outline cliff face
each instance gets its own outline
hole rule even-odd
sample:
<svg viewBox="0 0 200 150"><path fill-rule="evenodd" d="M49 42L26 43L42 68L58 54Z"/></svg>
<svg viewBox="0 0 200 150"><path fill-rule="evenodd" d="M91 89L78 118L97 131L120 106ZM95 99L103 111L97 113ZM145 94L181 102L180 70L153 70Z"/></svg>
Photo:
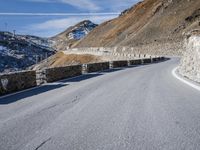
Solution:
<svg viewBox="0 0 200 150"><path fill-rule="evenodd" d="M97 27L91 32L85 38L73 46L76 47L103 47L122 46L126 46L135 47L143 45L156 45L164 43L176 43L183 40L182 33L186 32L192 28L199 26L200 10L199 12L200 4L200 0L145 0L137 4L131 8L125 11L117 18L106 22L102 24Z"/></svg>
<svg viewBox="0 0 200 150"><path fill-rule="evenodd" d="M200 83L200 30L196 30L190 33L185 41L185 46L186 50L182 59L181 62L179 69L179 73L184 76L192 80L196 81Z"/></svg>

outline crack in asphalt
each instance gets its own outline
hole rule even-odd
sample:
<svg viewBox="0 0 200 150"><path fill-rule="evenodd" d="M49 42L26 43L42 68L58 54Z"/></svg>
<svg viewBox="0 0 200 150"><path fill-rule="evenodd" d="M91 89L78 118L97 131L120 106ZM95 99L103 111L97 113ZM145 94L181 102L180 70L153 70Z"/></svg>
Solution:
<svg viewBox="0 0 200 150"><path fill-rule="evenodd" d="M76 102L80 99L77 95L72 101L63 103L61 104L56 104L43 109L41 111L37 112L38 113L36 114L41 113L45 111L49 110L56 107L56 106L63 105L67 105L72 104Z"/></svg>
<svg viewBox="0 0 200 150"><path fill-rule="evenodd" d="M41 143L41 144L37 146L34 150L38 150L45 144L52 139L50 138L52 137L49 138Z"/></svg>
<svg viewBox="0 0 200 150"><path fill-rule="evenodd" d="M50 106L41 110L42 111L36 112L38 113L36 114L41 113L48 110L53 108L57 106L59 104L55 104L55 105Z"/></svg>

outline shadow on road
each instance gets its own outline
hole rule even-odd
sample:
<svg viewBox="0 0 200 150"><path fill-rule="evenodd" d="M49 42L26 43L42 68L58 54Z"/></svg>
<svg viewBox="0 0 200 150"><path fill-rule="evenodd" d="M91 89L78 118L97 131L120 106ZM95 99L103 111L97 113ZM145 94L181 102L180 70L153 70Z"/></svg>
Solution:
<svg viewBox="0 0 200 150"><path fill-rule="evenodd" d="M109 73L119 71L124 69L124 67L122 68L116 68L103 71L100 72L104 73Z"/></svg>
<svg viewBox="0 0 200 150"><path fill-rule="evenodd" d="M66 79L59 82L65 83L66 82L78 82L92 78L97 77L103 75L102 73L95 73L91 74L86 74L76 77L70 79Z"/></svg>
<svg viewBox="0 0 200 150"><path fill-rule="evenodd" d="M67 86L63 84L58 84L60 85L43 85L43 86L32 89L26 91L22 91L22 92L10 95L9 95L5 97L0 98L0 105L3 105L15 102L22 99L33 96L46 92L59 88L64 87L62 86Z"/></svg>
<svg viewBox="0 0 200 150"><path fill-rule="evenodd" d="M19 100L21 100L30 97L47 92L69 85L68 82L78 82L92 78L102 75L104 74L96 73L94 74L88 74L76 77L69 79L64 80L56 82L51 84L51 83L38 87L28 90L17 93L10 95L2 97L0 97L0 105L4 105L15 102Z"/></svg>

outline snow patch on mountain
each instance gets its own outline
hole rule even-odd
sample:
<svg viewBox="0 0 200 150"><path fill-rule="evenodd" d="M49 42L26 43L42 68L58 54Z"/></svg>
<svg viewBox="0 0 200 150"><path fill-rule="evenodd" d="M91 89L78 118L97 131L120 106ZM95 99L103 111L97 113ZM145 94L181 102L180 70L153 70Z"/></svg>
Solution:
<svg viewBox="0 0 200 150"><path fill-rule="evenodd" d="M35 64L52 55L56 53L55 52L51 47L51 40L44 38L26 35L15 35L9 32L0 32L0 72L7 72L23 70L30 66Z"/></svg>
<svg viewBox="0 0 200 150"><path fill-rule="evenodd" d="M81 40L87 35L96 27L98 26L98 25L88 20L85 20L75 25L70 27L61 33L51 38L52 41L54 41L53 46L57 51L61 51L69 49L71 47L79 41Z"/></svg>
<svg viewBox="0 0 200 150"><path fill-rule="evenodd" d="M69 34L68 33L68 38L71 39L79 40L85 37L90 31L94 29L97 25L93 23L90 21L84 21L82 22L73 28Z"/></svg>

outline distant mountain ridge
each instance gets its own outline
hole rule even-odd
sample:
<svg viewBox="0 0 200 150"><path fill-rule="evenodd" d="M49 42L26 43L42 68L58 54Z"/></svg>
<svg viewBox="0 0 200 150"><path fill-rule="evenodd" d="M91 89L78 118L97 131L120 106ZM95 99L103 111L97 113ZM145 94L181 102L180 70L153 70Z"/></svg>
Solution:
<svg viewBox="0 0 200 150"><path fill-rule="evenodd" d="M68 29L61 33L51 38L55 43L54 48L58 50L66 50L66 49L71 47L74 44L85 37L90 32L95 28L98 26L98 25L88 20L85 20L73 26L68 28Z"/></svg>
<svg viewBox="0 0 200 150"><path fill-rule="evenodd" d="M55 50L51 48L53 43L54 42L46 38L42 38L34 36L26 35L14 35L13 33L7 32L0 32L0 72L6 72L23 70L32 65L54 54L55 54Z"/></svg>
<svg viewBox="0 0 200 150"><path fill-rule="evenodd" d="M84 38L90 31L94 29L97 25L88 20L85 20L69 28L63 32L51 38L44 38L31 35L15 35L14 33L8 32L0 31L0 73L5 72L18 71L22 70L27 69L31 66L36 64L49 57L56 53L56 51L63 50L80 40Z"/></svg>

